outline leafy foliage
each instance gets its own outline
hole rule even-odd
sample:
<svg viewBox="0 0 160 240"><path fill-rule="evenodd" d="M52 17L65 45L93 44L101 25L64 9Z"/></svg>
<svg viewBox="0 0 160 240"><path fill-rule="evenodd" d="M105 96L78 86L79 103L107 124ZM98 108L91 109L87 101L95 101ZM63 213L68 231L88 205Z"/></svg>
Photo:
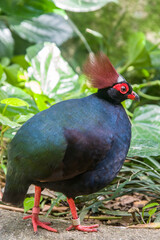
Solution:
<svg viewBox="0 0 160 240"><path fill-rule="evenodd" d="M17 0L6 0L5 2L3 1L0 2L0 8L6 13L12 16L22 18L30 18L41 15L41 14L53 11L55 8L55 6L52 0L41 0L37 2L36 0L25 0L21 1Z"/></svg>
<svg viewBox="0 0 160 240"><path fill-rule="evenodd" d="M21 22L20 23L13 18L9 19L11 29L23 39L25 39L32 43L38 43L48 41L53 42L59 46L67 40L72 37L73 33L73 29L72 28L68 23L63 16L53 13L47 13L49 14L44 14L38 17L30 19L25 20Z"/></svg>
<svg viewBox="0 0 160 240"><path fill-rule="evenodd" d="M55 4L60 8L71 11L79 12L83 12L94 11L102 7L107 3L112 2L118 2L115 0L103 0L97 1L89 0L85 1L87 0L74 0L76 1L70 0L55 0Z"/></svg>
<svg viewBox="0 0 160 240"><path fill-rule="evenodd" d="M160 136L160 107L157 105L144 105L142 108L142 106L135 109L132 121L133 126L132 127L132 140L130 149L129 156L137 156L144 157L155 156L159 156L160 154L160 140L159 142Z"/></svg>

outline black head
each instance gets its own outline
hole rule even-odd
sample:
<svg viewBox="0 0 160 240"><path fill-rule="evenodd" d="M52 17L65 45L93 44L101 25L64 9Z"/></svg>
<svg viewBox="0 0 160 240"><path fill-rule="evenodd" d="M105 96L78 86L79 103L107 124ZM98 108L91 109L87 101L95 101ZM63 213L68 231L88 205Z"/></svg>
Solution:
<svg viewBox="0 0 160 240"><path fill-rule="evenodd" d="M131 85L127 82L124 80L125 81L114 84L112 87L105 88L103 89L99 89L97 93L97 96L101 98L109 101L115 104L119 104L123 101L127 99L138 100L139 100L139 96L133 91Z"/></svg>

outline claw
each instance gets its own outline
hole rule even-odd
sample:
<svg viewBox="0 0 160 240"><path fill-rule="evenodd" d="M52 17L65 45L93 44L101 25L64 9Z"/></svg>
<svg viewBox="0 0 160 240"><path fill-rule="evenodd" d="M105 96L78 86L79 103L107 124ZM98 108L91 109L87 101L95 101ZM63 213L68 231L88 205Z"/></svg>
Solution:
<svg viewBox="0 0 160 240"><path fill-rule="evenodd" d="M80 218L79 220L78 215L77 213L75 204L73 199L71 198L67 198L68 203L70 207L72 216L72 225L65 230L70 231L72 229L73 229L85 232L97 232L98 230L97 228L100 226L97 224L89 226L82 226L80 223Z"/></svg>
<svg viewBox="0 0 160 240"><path fill-rule="evenodd" d="M49 231L55 232L59 232L57 230L50 227L51 223L49 222L41 222L38 217L40 210L39 206L40 202L41 190L41 188L37 186L35 186L35 195L34 206L32 210L32 215L27 216L23 217L23 219L27 219L31 218L32 220L33 228L35 233L37 233L37 227L40 226L40 227L45 229Z"/></svg>
<svg viewBox="0 0 160 240"><path fill-rule="evenodd" d="M26 216L22 218L24 219L28 219L31 218L32 220L32 221L34 232L37 232L37 226L41 226L40 227L45 229L49 231L55 232L59 232L57 230L52 228L49 226L48 225L52 224L48 222L41 222L38 217L39 216L28 215L30 216Z"/></svg>
<svg viewBox="0 0 160 240"><path fill-rule="evenodd" d="M97 228L100 226L97 224L89 226L76 225L78 226L76 226L72 225L65 230L70 231L72 229L73 229L85 232L96 232L99 230Z"/></svg>

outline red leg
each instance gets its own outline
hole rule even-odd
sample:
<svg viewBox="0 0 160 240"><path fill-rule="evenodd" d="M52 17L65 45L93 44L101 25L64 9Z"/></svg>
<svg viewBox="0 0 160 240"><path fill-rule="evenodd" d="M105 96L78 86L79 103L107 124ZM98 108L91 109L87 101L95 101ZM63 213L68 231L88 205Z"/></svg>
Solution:
<svg viewBox="0 0 160 240"><path fill-rule="evenodd" d="M46 230L54 232L57 232L57 230L47 226L51 224L47 222L41 222L38 217L40 210L39 206L40 202L41 190L41 188L37 186L35 186L35 195L34 206L32 210L32 215L26 216L22 218L25 219L31 218L32 220L32 221L34 232L37 232L37 226L39 226L46 229Z"/></svg>
<svg viewBox="0 0 160 240"><path fill-rule="evenodd" d="M78 215L77 213L75 204L73 199L71 198L67 198L68 203L71 211L72 217L72 224L69 228L65 229L68 231L72 229L75 229L80 231L89 232L97 232L97 228L100 226L97 224L89 226L84 226L80 225L80 218L79 220Z"/></svg>

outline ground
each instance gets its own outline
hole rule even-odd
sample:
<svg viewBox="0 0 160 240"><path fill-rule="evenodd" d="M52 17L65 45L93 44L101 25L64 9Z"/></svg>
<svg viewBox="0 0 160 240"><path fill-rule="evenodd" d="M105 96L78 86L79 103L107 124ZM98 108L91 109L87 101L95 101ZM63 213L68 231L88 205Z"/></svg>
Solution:
<svg viewBox="0 0 160 240"><path fill-rule="evenodd" d="M99 232L95 233L85 233L76 231L72 231L68 232L64 230L70 225L69 221L55 219L52 221L53 227L58 229L59 233L48 232L48 231L39 228L37 234L34 234L33 231L30 219L24 221L22 218L24 214L16 212L5 210L0 210L0 239L3 240L56 240L54 239L63 240L91 240L121 240L160 240L160 230L138 229L130 229L123 227L116 227L101 225L99 229ZM41 219L45 220L47 218L41 217Z"/></svg>

